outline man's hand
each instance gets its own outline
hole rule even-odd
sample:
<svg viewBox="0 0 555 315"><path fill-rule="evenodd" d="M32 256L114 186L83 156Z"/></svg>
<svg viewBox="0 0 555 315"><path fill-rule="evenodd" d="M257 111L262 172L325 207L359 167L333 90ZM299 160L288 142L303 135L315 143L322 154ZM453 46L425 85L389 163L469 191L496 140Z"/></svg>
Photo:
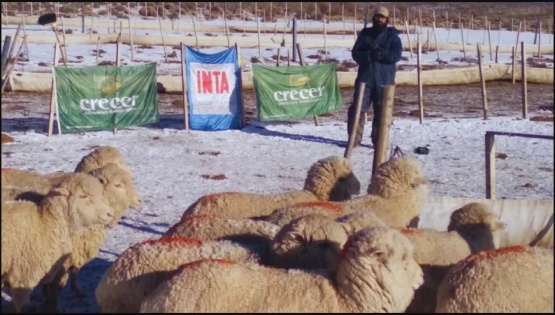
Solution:
<svg viewBox="0 0 555 315"><path fill-rule="evenodd" d="M371 50L370 51L368 56L371 61L379 61L383 59L383 53L381 49L379 48Z"/></svg>

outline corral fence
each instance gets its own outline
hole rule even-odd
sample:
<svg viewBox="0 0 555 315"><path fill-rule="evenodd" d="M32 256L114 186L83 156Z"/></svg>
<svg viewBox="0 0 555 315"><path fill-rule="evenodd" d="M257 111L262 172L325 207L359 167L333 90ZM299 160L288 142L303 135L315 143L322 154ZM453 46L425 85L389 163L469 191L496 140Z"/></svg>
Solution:
<svg viewBox="0 0 555 315"><path fill-rule="evenodd" d="M496 156L495 149L495 136L508 136L513 137L534 138L539 139L554 140L554 136L531 134L517 133L507 132L491 131L487 131L485 135L485 165L486 173L485 171L486 185L486 199L496 199L495 182L495 160Z"/></svg>

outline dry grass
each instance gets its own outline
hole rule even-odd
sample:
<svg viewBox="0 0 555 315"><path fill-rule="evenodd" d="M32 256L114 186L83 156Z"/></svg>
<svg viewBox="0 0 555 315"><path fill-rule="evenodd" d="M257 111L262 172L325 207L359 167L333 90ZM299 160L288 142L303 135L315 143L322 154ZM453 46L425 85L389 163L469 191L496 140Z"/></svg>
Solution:
<svg viewBox="0 0 555 315"><path fill-rule="evenodd" d="M491 30L499 29L500 22L503 28L511 29L511 20L515 31L518 26L519 21L525 23L527 29L532 30L535 26L535 21L538 17L543 23L545 32L549 21L553 21L554 4L547 2L538 2L532 3L520 2L387 2L383 3L390 11L391 21L395 15L397 25L402 25L407 17L411 25L416 25L421 10L422 23L426 26L431 26L435 16L436 27L447 27L453 22L452 27L459 28L459 13L461 22L467 28L472 20L475 29L484 29L486 25L486 16L491 25ZM233 2L225 4L226 17L230 19L238 19L242 17L241 11L245 11L247 20L254 20L256 3L257 16L261 18L265 16L267 21L276 21L276 18L290 17L305 18L311 20L321 20L325 18L332 21L352 20L355 14L359 22L363 21L366 13L371 14L380 3L376 2ZM222 17L224 10L224 2L146 2L146 8L144 2L131 2L131 15L136 15L152 17L176 18L179 14L201 16L205 19L213 19ZM127 6L129 2L114 2L110 4L109 10L104 2L84 2L84 15L91 15L93 5L96 9L96 15L106 16L110 10L110 15L125 18L130 13ZM30 14L31 8L31 2L8 2L8 15L22 14ZM79 17L81 13L81 3L67 2L60 8L60 14L66 17ZM35 2L33 6L33 14L37 15L54 12L53 2L42 2L40 6Z"/></svg>

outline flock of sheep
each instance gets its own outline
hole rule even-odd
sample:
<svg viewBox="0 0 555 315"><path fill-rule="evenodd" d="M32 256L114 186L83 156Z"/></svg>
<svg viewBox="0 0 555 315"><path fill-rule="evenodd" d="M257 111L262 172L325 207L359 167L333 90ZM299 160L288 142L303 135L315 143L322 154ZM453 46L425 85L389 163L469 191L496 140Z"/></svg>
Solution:
<svg viewBox="0 0 555 315"><path fill-rule="evenodd" d="M499 248L498 234L505 226L485 203L470 203L452 212L447 231L417 228L419 215L428 197L428 182L419 162L407 156L397 156L382 164L372 177L366 194L359 196L361 188L350 161L341 157L330 157L319 160L309 168L303 190L273 195L233 192L205 195L189 206L178 223L169 228L161 238L145 240L128 248L114 261L102 277L95 291L96 299L103 312L460 312L553 312L553 249L516 244ZM99 147L81 160L73 173L43 174L2 167L2 287L7 289L12 298L11 306L15 312L23 312L35 287L41 286L46 297L44 310L56 313L59 291L69 282L76 294L83 295L76 280L78 270L97 255L106 238L106 229L114 226L128 210L141 205L141 198L133 186L133 177L120 152L112 147Z"/></svg>

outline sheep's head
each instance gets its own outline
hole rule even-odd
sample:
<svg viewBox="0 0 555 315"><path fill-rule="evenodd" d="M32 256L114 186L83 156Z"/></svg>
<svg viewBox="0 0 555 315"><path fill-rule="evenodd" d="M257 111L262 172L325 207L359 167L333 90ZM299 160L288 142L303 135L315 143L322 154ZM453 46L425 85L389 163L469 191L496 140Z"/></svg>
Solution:
<svg viewBox="0 0 555 315"><path fill-rule="evenodd" d="M354 174L352 164L349 159L335 156L331 156L318 161L311 166L307 174L304 185L304 189L313 193L319 200L326 201L342 201L351 199L352 196L360 194L360 182Z"/></svg>
<svg viewBox="0 0 555 315"><path fill-rule="evenodd" d="M75 170L75 172L80 172L87 173L95 169L100 168L109 163L115 163L121 168L128 172L132 175L131 171L125 162L124 158L119 150L113 147L107 146L101 146L82 158Z"/></svg>
<svg viewBox="0 0 555 315"><path fill-rule="evenodd" d="M423 284L423 273L421 268L413 258L413 246L408 238L396 230L385 227L370 227L362 230L350 236L343 249L338 260L336 275L336 281L339 290L343 296L349 297L362 312L404 312L410 303L414 295L414 291Z"/></svg>
<svg viewBox="0 0 555 315"><path fill-rule="evenodd" d="M424 202L428 195L428 181L423 171L420 163L416 159L406 156L393 158L381 164L373 175L367 190L368 194L375 194L387 198L395 196L401 196L410 193L418 196L420 202Z"/></svg>
<svg viewBox="0 0 555 315"><path fill-rule="evenodd" d="M309 202L301 202L287 207L274 210L271 214L263 218L265 220L273 223L281 227L283 227L294 219L310 214L315 214L330 215L335 217L342 214L344 210L342 206L339 204L323 201L313 201Z"/></svg>
<svg viewBox="0 0 555 315"><path fill-rule="evenodd" d="M451 213L450 222L448 226L448 231L456 231L464 238L471 238L478 242L472 242L481 247L472 251L475 251L495 248L499 247L500 230L503 230L506 226L506 224L500 221L498 217L492 211L490 206L484 203L474 202L467 204Z"/></svg>
<svg viewBox="0 0 555 315"><path fill-rule="evenodd" d="M98 179L90 175L82 173L74 173L49 192L40 204L45 207L60 207L67 211L70 232L73 236L79 234L90 226L97 224L101 224L105 225L112 221L114 216L114 211L107 201L104 195L103 187Z"/></svg>
<svg viewBox="0 0 555 315"><path fill-rule="evenodd" d="M133 208L139 206L142 202L140 196L133 186L131 174L114 163L108 163L102 167L89 172L89 174L96 177L104 187L104 191L107 198L114 210L115 214L114 219L109 225L110 227L115 225L121 218L129 208Z"/></svg>
<svg viewBox="0 0 555 315"><path fill-rule="evenodd" d="M343 216L336 219L335 221L342 225L349 235L358 232L358 231L368 227L387 227L387 225L384 221L371 211L367 211L361 210Z"/></svg>
<svg viewBox="0 0 555 315"><path fill-rule="evenodd" d="M287 268L319 269L322 268L334 268L336 260L343 244L347 238L347 233L328 216L323 215L311 214L293 220L282 228L274 238L271 245L271 255L272 263L277 266Z"/></svg>

